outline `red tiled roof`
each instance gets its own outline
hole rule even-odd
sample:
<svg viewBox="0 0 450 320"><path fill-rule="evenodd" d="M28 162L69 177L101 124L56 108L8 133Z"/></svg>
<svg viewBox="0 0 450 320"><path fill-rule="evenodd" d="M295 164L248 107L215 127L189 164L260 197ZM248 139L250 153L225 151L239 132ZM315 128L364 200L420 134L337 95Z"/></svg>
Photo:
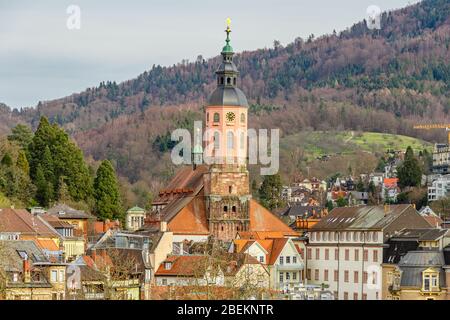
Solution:
<svg viewBox="0 0 450 320"><path fill-rule="evenodd" d="M182 255L184 256L169 256L160 266L155 274L157 276L179 276L192 277L196 275L196 270L198 271L200 265L206 258L206 256ZM166 270L165 266L166 261L171 263L171 268Z"/></svg>
<svg viewBox="0 0 450 320"><path fill-rule="evenodd" d="M267 251L266 260L268 265L273 265L276 261L281 252L289 240L288 238L274 238L272 239L260 240L240 239L234 240L236 247L236 252L240 253L244 253L252 244L257 243Z"/></svg>

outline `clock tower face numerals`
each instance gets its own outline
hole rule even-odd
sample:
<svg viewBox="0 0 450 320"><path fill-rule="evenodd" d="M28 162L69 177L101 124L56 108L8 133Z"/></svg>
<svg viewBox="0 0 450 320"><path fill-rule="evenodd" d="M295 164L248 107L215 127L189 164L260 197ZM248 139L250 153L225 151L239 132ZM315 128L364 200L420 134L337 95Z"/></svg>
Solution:
<svg viewBox="0 0 450 320"><path fill-rule="evenodd" d="M235 115L233 112L228 112L226 115L226 120L230 122L234 121L236 116Z"/></svg>

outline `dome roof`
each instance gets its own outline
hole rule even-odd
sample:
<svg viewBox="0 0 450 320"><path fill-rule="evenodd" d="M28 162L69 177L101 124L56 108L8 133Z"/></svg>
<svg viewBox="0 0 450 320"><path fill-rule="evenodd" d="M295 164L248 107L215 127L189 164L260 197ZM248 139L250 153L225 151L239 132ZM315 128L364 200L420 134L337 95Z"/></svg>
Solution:
<svg viewBox="0 0 450 320"><path fill-rule="evenodd" d="M218 86L215 90L210 96L208 100L208 106L235 106L248 107L248 103L246 98L243 92L239 89L235 87L223 86Z"/></svg>

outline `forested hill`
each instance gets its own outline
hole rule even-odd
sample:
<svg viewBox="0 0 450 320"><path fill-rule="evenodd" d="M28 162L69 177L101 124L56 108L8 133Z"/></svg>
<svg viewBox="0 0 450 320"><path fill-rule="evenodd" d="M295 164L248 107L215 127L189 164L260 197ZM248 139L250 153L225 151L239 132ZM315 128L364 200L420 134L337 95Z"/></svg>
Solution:
<svg viewBox="0 0 450 320"><path fill-rule="evenodd" d="M433 138L444 137L440 132L416 132L412 130L412 123L431 119L450 120L450 62L449 46L450 38L450 0L427 0L415 5L383 14L380 30L369 30L364 21L338 33L330 29L329 35L316 38L312 35L307 39L298 38L284 46L275 40L273 48L236 54L236 62L241 73L239 85L247 96L251 105L250 127L280 127L285 136L304 130L355 130L398 133ZM120 84L105 82L96 87L62 99L40 103L36 109L25 110L15 114L35 127L41 115L45 115L52 121L64 126L75 138L84 151L96 159L109 158L113 160L120 174L127 177L133 183L153 184L170 175L173 168L163 160L171 146L168 134L175 126L189 127L194 119L201 119L201 108L215 85L214 72L219 63L218 57L206 60L199 56L196 62L185 62L169 67L155 66L134 79ZM223 43L216 43L219 51Z"/></svg>

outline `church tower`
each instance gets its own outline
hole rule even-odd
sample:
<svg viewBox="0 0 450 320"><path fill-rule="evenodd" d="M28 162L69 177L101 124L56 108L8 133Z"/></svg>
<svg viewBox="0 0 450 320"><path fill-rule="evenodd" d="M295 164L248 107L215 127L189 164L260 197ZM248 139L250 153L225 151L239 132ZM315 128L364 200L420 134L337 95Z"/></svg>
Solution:
<svg viewBox="0 0 450 320"><path fill-rule="evenodd" d="M247 158L247 131L248 103L244 94L237 86L239 72L233 61L234 52L230 44L230 22L228 18L228 25L226 31L226 44L221 52L222 62L216 73L217 77L217 87L209 98L205 116L206 130L206 141L205 158L209 158L210 164L208 172L204 176L204 189L206 201L206 207L210 233L217 239L225 241L230 241L234 239L238 231L247 231L249 227L249 204L251 197L249 186L249 175L246 164Z"/></svg>

